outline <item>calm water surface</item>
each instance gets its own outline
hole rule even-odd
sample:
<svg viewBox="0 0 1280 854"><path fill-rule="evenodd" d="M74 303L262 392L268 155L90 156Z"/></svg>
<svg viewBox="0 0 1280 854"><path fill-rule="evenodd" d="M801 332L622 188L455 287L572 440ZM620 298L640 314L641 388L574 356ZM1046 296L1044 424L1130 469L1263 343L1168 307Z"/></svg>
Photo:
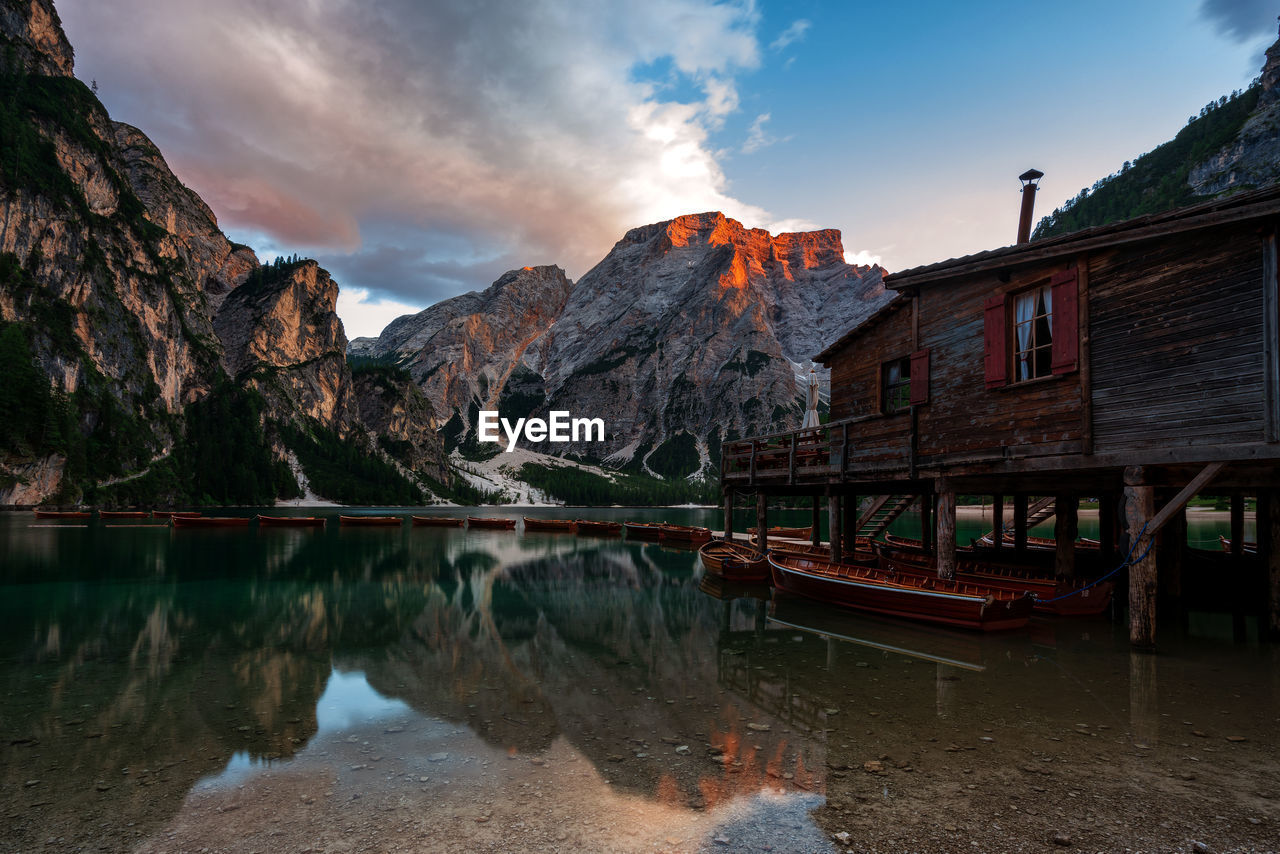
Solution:
<svg viewBox="0 0 1280 854"><path fill-rule="evenodd" d="M0 752L0 851L1045 851L1062 834L1076 851L1186 851L1197 839L1220 851L1274 851L1280 838L1280 655L1229 615L1196 611L1166 622L1159 655L1130 654L1123 622L1038 620L1026 631L986 637L865 618L754 589L725 589L702 577L695 553L641 543L558 534L438 529L174 530L147 521L78 525L0 513ZM541 511L537 514L718 523L713 510ZM1192 538L1215 541L1221 522L1192 528ZM801 524L809 514L797 511L777 521Z"/></svg>

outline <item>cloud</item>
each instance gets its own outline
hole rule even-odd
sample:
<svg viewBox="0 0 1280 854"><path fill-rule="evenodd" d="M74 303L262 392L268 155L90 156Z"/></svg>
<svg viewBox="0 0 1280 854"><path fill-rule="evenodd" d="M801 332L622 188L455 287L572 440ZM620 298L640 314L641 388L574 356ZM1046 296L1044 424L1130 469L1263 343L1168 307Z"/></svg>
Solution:
<svg viewBox="0 0 1280 854"><path fill-rule="evenodd" d="M1201 17L1213 24L1219 33L1239 43L1247 42L1263 36L1275 37L1277 30L1277 10L1269 0L1202 0L1199 11Z"/></svg>
<svg viewBox="0 0 1280 854"><path fill-rule="evenodd" d="M794 43L801 41L811 26L811 22L806 19L798 19L793 22L769 45L773 51L780 51Z"/></svg>
<svg viewBox="0 0 1280 854"><path fill-rule="evenodd" d="M778 140L766 132L763 126L771 120L771 114L765 113L757 116L748 129L748 136L741 149L743 153L752 153L773 144Z"/></svg>
<svg viewBox="0 0 1280 854"><path fill-rule="evenodd" d="M882 266L882 256L878 254L873 254L868 250L859 250L855 252L851 252L846 250L844 254L845 262L855 266Z"/></svg>
<svg viewBox="0 0 1280 854"><path fill-rule="evenodd" d="M79 75L96 78L113 117L140 126L153 138L182 180L207 199L225 229L264 234L282 250L315 254L345 286L368 289L368 305L384 298L415 305L486 285L502 271L497 265L559 263L575 278L598 261L628 228L690 212L720 210L753 226L777 228L771 213L734 197L709 138L740 105L735 76L760 66L759 15L752 0L657 0L641 5L622 0L382 0L378 3L324 0L285 4L256 0L169 0L161 5L145 0L62 0L58 9L75 46ZM682 82L674 87L645 81L638 70L665 67ZM798 21L787 30L797 39L805 31Z"/></svg>
<svg viewBox="0 0 1280 854"><path fill-rule="evenodd" d="M369 289L348 287L340 290L337 302L337 311L343 322L344 328L349 340L361 337L377 337L390 322L401 316L417 313L422 306L396 302L392 300L375 301L370 299Z"/></svg>

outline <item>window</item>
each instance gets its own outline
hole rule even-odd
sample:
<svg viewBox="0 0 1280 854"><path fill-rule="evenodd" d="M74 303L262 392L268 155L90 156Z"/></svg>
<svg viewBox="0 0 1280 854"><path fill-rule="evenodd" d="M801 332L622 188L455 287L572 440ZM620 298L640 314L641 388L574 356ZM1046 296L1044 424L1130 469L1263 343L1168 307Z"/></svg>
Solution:
<svg viewBox="0 0 1280 854"><path fill-rule="evenodd" d="M911 403L911 360L907 357L882 364L881 372L882 388L882 413L892 414L908 410Z"/></svg>
<svg viewBox="0 0 1280 854"><path fill-rule="evenodd" d="M1014 310L1014 381L1018 382L1050 375L1052 371L1053 357L1053 335L1052 288L1048 285L1042 285L1013 296Z"/></svg>
<svg viewBox="0 0 1280 854"><path fill-rule="evenodd" d="M1078 370L1079 356L1078 306L1079 290L1077 269L1073 266L1050 275L1047 284L1039 284L1029 289L1009 294L997 294L984 301L984 369L986 388L992 389L1053 375L1069 374Z"/></svg>

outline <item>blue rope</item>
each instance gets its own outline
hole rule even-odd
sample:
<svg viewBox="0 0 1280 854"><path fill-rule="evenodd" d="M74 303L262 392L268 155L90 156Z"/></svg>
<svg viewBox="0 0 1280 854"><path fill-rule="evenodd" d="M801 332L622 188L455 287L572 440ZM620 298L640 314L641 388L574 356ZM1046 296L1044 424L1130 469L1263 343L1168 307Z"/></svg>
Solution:
<svg viewBox="0 0 1280 854"><path fill-rule="evenodd" d="M1144 524L1138 535L1130 545L1129 551L1124 562L1114 570L1086 585L1070 593L1049 599L1042 599L1033 595L1035 601L1046 604L1062 600L1080 594L1105 581L1136 563L1146 558L1154 544L1154 538L1148 543L1142 554L1135 559L1132 557L1134 550L1142 540L1149 523Z"/></svg>

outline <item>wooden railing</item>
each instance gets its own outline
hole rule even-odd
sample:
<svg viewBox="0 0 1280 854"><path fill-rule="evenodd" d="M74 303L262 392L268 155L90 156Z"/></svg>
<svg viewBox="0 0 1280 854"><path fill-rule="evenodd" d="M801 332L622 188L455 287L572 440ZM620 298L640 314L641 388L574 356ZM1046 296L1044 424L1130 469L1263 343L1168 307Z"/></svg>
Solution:
<svg viewBox="0 0 1280 854"><path fill-rule="evenodd" d="M721 479L725 482L755 482L762 479L772 483L784 482L791 484L843 478L848 470L851 450L857 451L859 425L879 416L862 416L811 428L794 430L727 442L722 446Z"/></svg>

